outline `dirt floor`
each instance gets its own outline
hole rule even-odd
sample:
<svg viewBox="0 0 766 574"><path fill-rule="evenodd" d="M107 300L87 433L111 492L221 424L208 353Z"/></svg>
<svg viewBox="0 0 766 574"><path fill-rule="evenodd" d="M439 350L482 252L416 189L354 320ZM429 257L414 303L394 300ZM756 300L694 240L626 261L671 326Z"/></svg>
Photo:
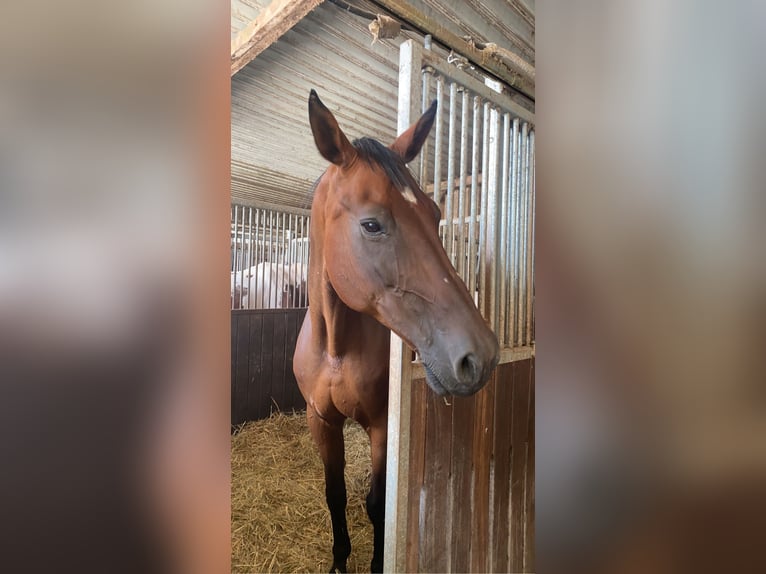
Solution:
<svg viewBox="0 0 766 574"><path fill-rule="evenodd" d="M286 415L278 413L265 420L244 424L231 438L232 572L237 574L258 573L328 572L332 561L332 539L329 512L325 504L323 468L306 423L305 412ZM365 500L369 487L370 465L369 440L363 428L349 420L343 430L346 441L346 479L348 495L347 517L353 552L348 561L349 572L368 572L372 553L372 527L365 511Z"/></svg>

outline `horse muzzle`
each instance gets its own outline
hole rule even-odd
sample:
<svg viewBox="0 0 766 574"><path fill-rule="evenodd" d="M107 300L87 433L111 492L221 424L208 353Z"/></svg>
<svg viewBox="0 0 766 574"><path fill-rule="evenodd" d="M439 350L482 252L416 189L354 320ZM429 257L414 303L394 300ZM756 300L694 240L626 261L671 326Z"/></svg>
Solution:
<svg viewBox="0 0 766 574"><path fill-rule="evenodd" d="M496 336L487 328L480 338L469 341L454 341L438 347L433 346L420 352L425 367L427 383L437 395L442 396L449 394L459 396L469 396L474 394L486 385L499 360L499 346Z"/></svg>

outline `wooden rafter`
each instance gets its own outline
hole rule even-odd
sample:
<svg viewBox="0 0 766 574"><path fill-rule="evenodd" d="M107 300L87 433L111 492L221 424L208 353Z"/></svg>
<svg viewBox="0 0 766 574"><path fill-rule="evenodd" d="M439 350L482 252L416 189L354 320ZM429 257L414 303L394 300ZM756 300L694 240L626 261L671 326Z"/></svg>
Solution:
<svg viewBox="0 0 766 574"><path fill-rule="evenodd" d="M500 79L521 93L534 100L535 88L534 67L515 54L506 50L502 51L492 44L476 44L458 36L423 13L415 8L407 0L373 0L378 4L390 11L399 19L410 24L425 33L432 35L433 39L451 49L456 53L466 58L479 67Z"/></svg>
<svg viewBox="0 0 766 574"><path fill-rule="evenodd" d="M273 0L257 17L238 33L231 43L231 72L232 76L278 39L324 0Z"/></svg>

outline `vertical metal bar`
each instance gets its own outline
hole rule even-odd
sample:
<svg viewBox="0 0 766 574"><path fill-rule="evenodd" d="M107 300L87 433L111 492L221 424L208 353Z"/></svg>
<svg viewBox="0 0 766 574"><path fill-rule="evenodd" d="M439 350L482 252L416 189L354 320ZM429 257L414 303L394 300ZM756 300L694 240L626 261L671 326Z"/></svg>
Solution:
<svg viewBox="0 0 766 574"><path fill-rule="evenodd" d="M392 331L390 345L387 461L386 480L384 572L405 572L408 511L408 482L410 439L409 432L411 413L411 385L412 371L411 352L404 342ZM421 85L422 49L412 40L407 40L400 45L398 120L398 134L403 133L413 122L422 103ZM438 193L438 170L435 170L435 181L434 196ZM438 161L439 151L437 137L435 161ZM437 129L441 120L437 119Z"/></svg>
<svg viewBox="0 0 766 574"><path fill-rule="evenodd" d="M436 91L437 107L434 150L434 171L433 186L434 202L441 208L441 164L442 154L443 126L443 85L444 81L441 76L437 76ZM444 212L441 217L445 217Z"/></svg>
<svg viewBox="0 0 766 574"><path fill-rule="evenodd" d="M487 201L487 240L485 248L489 267L487 271L488 281L488 306L487 310L491 327L497 334L498 320L498 294L497 283L498 263L497 259L498 237L497 229L499 194L498 162L500 158L500 116L497 110L493 108L490 112L490 124L489 137L490 143L487 188L488 192Z"/></svg>
<svg viewBox="0 0 766 574"><path fill-rule="evenodd" d="M524 281L526 255L526 235L525 218L526 204L528 193L528 177L529 169L527 153L528 149L528 123L524 122L521 127L520 152L520 186L519 215L519 230L520 234L519 249L519 292L517 308L517 326L518 340L520 345L523 338L522 328L523 322L523 304L525 300L526 292Z"/></svg>
<svg viewBox="0 0 766 574"><path fill-rule="evenodd" d="M271 301L275 308L281 307L284 286L283 275L283 231L284 213L277 212L275 251L275 281L273 287L273 293Z"/></svg>
<svg viewBox="0 0 766 574"><path fill-rule="evenodd" d="M487 286L487 291L485 301L485 311L490 325L495 333L498 334L498 282L497 278L498 264L497 260L499 236L497 227L499 218L499 182L500 136L500 114L493 106L489 111L489 125L488 129L489 153L488 165L485 174L486 178L487 198L486 224L487 230L485 249L485 256L487 260L487 268L485 274ZM485 84L492 89L499 92L501 88L500 82L486 78Z"/></svg>
<svg viewBox="0 0 766 574"><path fill-rule="evenodd" d="M533 256L534 248L535 196L535 135L534 131L530 131L529 140L529 159L530 165L529 194L527 247L526 252L527 259L526 288L526 293L525 334L524 345L531 345L532 341L533 315L534 265L534 260Z"/></svg>
<svg viewBox="0 0 766 574"><path fill-rule="evenodd" d="M255 266L250 272L255 276L260 268L260 263L263 258L263 250L264 246L263 239L263 223L264 213L262 209L257 209L256 214L256 218L257 224L255 240L256 242L256 255ZM256 294L254 289L248 289L248 302L249 308L256 308ZM254 285L257 283L257 276L256 279L249 282Z"/></svg>
<svg viewBox="0 0 766 574"><path fill-rule="evenodd" d="M253 250L254 247L253 242L253 208L249 206L248 211L248 244L247 242L248 250L247 265L246 265L248 272L251 270L253 263L253 259L254 255ZM242 289L242 294L244 291L244 283ZM249 299L249 291L247 296Z"/></svg>
<svg viewBox="0 0 766 574"><path fill-rule="evenodd" d="M287 265L289 289L289 297L287 305L290 309L295 307L295 291L292 287L296 284L295 277L295 269L294 262L295 258L292 252L293 238L293 214L287 214L287 226L285 243L286 249L286 253L285 260Z"/></svg>
<svg viewBox="0 0 766 574"><path fill-rule="evenodd" d="M240 299L240 309L242 306L242 292L245 287L245 206L240 206L239 211L239 221L237 229L239 236L239 238L237 242L239 246L239 277Z"/></svg>
<svg viewBox="0 0 766 574"><path fill-rule="evenodd" d="M488 287L487 266L487 231L488 195L489 179L488 175L489 157L490 108L490 104L485 101L483 113L482 148L482 172L481 193L479 255L480 259L479 266L479 303L478 307L486 321L490 319L487 307Z"/></svg>
<svg viewBox="0 0 766 574"><path fill-rule="evenodd" d="M273 245L274 241L273 237L274 227L274 212L269 209L268 214L269 216L267 226L269 237L268 241L267 258L262 270L264 276L260 284L261 285L262 299L261 308L269 308L271 299L270 297L271 287L271 266L273 262Z"/></svg>
<svg viewBox="0 0 766 574"><path fill-rule="evenodd" d="M510 304L514 314L514 319L510 326L510 338L512 348L517 346L515 311L520 290L519 281L519 248L520 232L518 222L520 187L520 126L519 119L515 118L513 122L513 131L512 135L513 145L511 186L512 190L510 212L511 238L510 251L512 282Z"/></svg>
<svg viewBox="0 0 766 574"><path fill-rule="evenodd" d="M468 261L469 293L476 304L477 272L477 252L476 221L478 209L477 202L477 189L481 172L479 165L479 145L481 129L480 118L480 114L481 102L479 96L474 96L473 99L472 143L471 178L471 199L469 229L469 250Z"/></svg>
<svg viewBox="0 0 766 574"><path fill-rule="evenodd" d="M460 162L459 201L458 209L459 213L458 240L458 251L457 255L459 264L458 271L466 284L468 284L468 279L466 265L466 252L465 219L466 213L465 204L467 171L468 135L468 95L467 90L462 89L461 129Z"/></svg>
<svg viewBox="0 0 766 574"><path fill-rule="evenodd" d="M509 184L510 137L511 125L510 114L506 111L503 115L502 180L499 209L500 217L500 227L499 231L500 237L498 287L499 298L499 321L497 333L501 347L505 347L508 340L507 318L511 316L508 302L509 280L508 244L510 223L507 213L510 201Z"/></svg>
<svg viewBox="0 0 766 574"><path fill-rule="evenodd" d="M309 218L304 216L305 217L301 217L301 274L306 267L302 267L304 265L308 266L308 253L304 246L308 244L307 241L309 230ZM301 307L308 307L308 292L305 290L308 289L308 281L301 281ZM305 276L300 276L305 279L308 279L308 274Z"/></svg>
<svg viewBox="0 0 766 574"><path fill-rule="evenodd" d="M303 274L302 259L302 235L303 215L296 215L294 231L295 239L294 238L295 248L295 253L294 258L296 266L296 270L295 307L301 307L302 303L301 299L302 293Z"/></svg>
<svg viewBox="0 0 766 574"><path fill-rule="evenodd" d="M238 205L232 205L231 210L230 240L231 248L231 272L232 281L231 290L232 288L231 302L232 308L237 308L237 305L235 301L237 280L236 267L236 224L238 213Z"/></svg>
<svg viewBox="0 0 766 574"><path fill-rule="evenodd" d="M457 87L455 82L451 82L449 89L450 99L449 116L448 139L447 192L445 210L447 213L447 226L444 244L451 262L455 267L456 261L453 241L454 233L454 209L453 209L455 153L456 107L456 91Z"/></svg>
<svg viewBox="0 0 766 574"><path fill-rule="evenodd" d="M427 175L429 161L430 145L429 138L428 137L421 148L420 159L419 179L418 182L421 187L425 188L428 176ZM429 106L430 88L430 80L433 72L431 68L425 67L422 72L422 88L421 109L424 113Z"/></svg>
<svg viewBox="0 0 766 574"><path fill-rule="evenodd" d="M307 272L306 275L306 282L304 286L304 306L308 306L309 301L308 300L309 295L308 288L308 270L310 269L311 255L310 243L311 221L311 217L307 216L305 219L305 225L304 242L302 246L302 255Z"/></svg>
<svg viewBox="0 0 766 574"><path fill-rule="evenodd" d="M525 316L527 309L526 303L527 293L527 253L529 246L528 235L529 219L528 215L530 195L529 156L529 127L526 122L522 127L522 133L524 136L523 161L524 167L523 178L523 201L521 211L522 227L521 280L521 284L519 310L519 334L520 344L522 344L526 338L525 327L526 323Z"/></svg>

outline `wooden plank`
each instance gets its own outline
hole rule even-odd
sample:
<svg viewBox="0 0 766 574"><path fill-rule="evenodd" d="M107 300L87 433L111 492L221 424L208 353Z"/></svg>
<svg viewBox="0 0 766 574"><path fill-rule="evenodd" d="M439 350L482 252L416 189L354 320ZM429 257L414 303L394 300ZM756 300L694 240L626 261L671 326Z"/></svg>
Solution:
<svg viewBox="0 0 766 574"><path fill-rule="evenodd" d="M489 572L489 550L490 540L489 517L490 469L490 462L493 439L494 410L493 408L497 371L495 371L486 387L477 395L476 404L475 422L473 432L473 477L474 481L473 498L473 507L471 535L471 572Z"/></svg>
<svg viewBox="0 0 766 574"><path fill-rule="evenodd" d="M425 494L425 510L420 527L423 536L420 542L419 572L431 572L440 573L449 571L449 563L450 521L449 476L451 456L451 424L452 414L451 409L442 398L429 391L427 395L426 431L425 438L425 461L423 486Z"/></svg>
<svg viewBox="0 0 766 574"><path fill-rule="evenodd" d="M261 313L250 313L250 325L249 358L249 372L248 391L246 398L248 408L247 415L249 420L256 420L263 415L259 410L259 400L257 395L259 387L259 383L262 371L262 339L263 335L262 331L263 319Z"/></svg>
<svg viewBox="0 0 766 574"><path fill-rule="evenodd" d="M499 365L513 362L522 361L534 357L535 351L534 345L530 346L509 348L501 348L500 355ZM419 362L415 362L412 366L412 373L413 379L425 378L425 370L423 364Z"/></svg>
<svg viewBox="0 0 766 574"><path fill-rule="evenodd" d="M415 26L425 33L431 34L434 39L463 56L482 69L500 79L518 91L534 100L535 94L535 84L533 67L521 58L510 60L505 59L501 61L491 56L489 51L480 49L438 23L438 19L428 16L415 8L406 0L375 0L380 4L392 12L400 19Z"/></svg>
<svg viewBox="0 0 766 574"><path fill-rule="evenodd" d="M475 401L475 396L463 398L458 397L452 398L452 426L451 489L450 498L452 502L452 527L450 549L451 557L450 572L470 572L470 547L471 537L466 535L471 531L471 507L469 503L471 498L472 464L472 456Z"/></svg>
<svg viewBox="0 0 766 574"><path fill-rule="evenodd" d="M514 572L524 572L524 536L525 530L524 515L524 493L526 481L527 461L527 450L530 386L530 361L522 361L516 367L517 371L514 383L514 406L511 441L511 482L509 524L510 570Z"/></svg>
<svg viewBox="0 0 766 574"><path fill-rule="evenodd" d="M231 43L231 72L232 76L278 39L317 6L321 4L322 0L272 0L272 2L261 11L258 16L237 34Z"/></svg>
<svg viewBox="0 0 766 574"><path fill-rule="evenodd" d="M293 309L289 314L290 322L290 326L288 334L288 342L286 364L286 383L290 391L289 403L287 408L293 410L300 410L305 409L306 404L298 386L293 370L293 357L295 350L299 333L306 313L306 309Z"/></svg>
<svg viewBox="0 0 766 574"><path fill-rule="evenodd" d="M231 383L231 409L230 416L232 425L241 423L239 411L240 405L242 400L239 396L239 389L236 383L237 349L237 344L238 321L237 317L232 314L230 323L231 329L230 343L231 365L230 369Z"/></svg>
<svg viewBox="0 0 766 574"><path fill-rule="evenodd" d="M509 526L508 522L510 498L511 472L511 439L515 382L516 362L498 366L496 375L497 379L494 406L494 423L495 427L493 448L494 476L493 518L491 527L493 539L490 572L509 572Z"/></svg>
<svg viewBox="0 0 766 574"><path fill-rule="evenodd" d="M274 318L276 314L262 314L263 324L262 330L263 334L261 345L262 350L261 355L261 360L260 379L256 381L257 385L256 389L257 397L259 418L264 418L268 417L271 411L271 397L273 393L273 389L272 385L273 381L272 366Z"/></svg>
<svg viewBox="0 0 766 574"><path fill-rule="evenodd" d="M535 572L535 442L535 362L533 358L530 362L530 397L528 413L528 440L525 497L524 498L524 549L523 572Z"/></svg>
<svg viewBox="0 0 766 574"><path fill-rule="evenodd" d="M300 403L300 393L293 372L293 357L295 350L298 330L300 326L299 320L300 316L299 309L286 310L286 351L284 375L285 383L285 405L284 409L289 412L290 410L297 409L296 405Z"/></svg>
<svg viewBox="0 0 766 574"><path fill-rule="evenodd" d="M286 354L285 329L285 325L284 314L280 314L273 317L272 367L271 370L272 379L271 383L270 412L283 409L285 393L284 366Z"/></svg>
<svg viewBox="0 0 766 574"><path fill-rule="evenodd" d="M238 398L242 396L241 404L243 405L237 409L237 421L240 422L246 420L247 412L247 403L246 398L249 379L248 366L249 330L249 316L240 316L236 318L237 323L236 354L235 377L235 393Z"/></svg>
<svg viewBox="0 0 766 574"><path fill-rule="evenodd" d="M411 390L410 454L409 469L408 502L406 548L405 572L417 572L419 552L420 501L424 478L425 468L426 401L429 390L424 378L412 381Z"/></svg>

